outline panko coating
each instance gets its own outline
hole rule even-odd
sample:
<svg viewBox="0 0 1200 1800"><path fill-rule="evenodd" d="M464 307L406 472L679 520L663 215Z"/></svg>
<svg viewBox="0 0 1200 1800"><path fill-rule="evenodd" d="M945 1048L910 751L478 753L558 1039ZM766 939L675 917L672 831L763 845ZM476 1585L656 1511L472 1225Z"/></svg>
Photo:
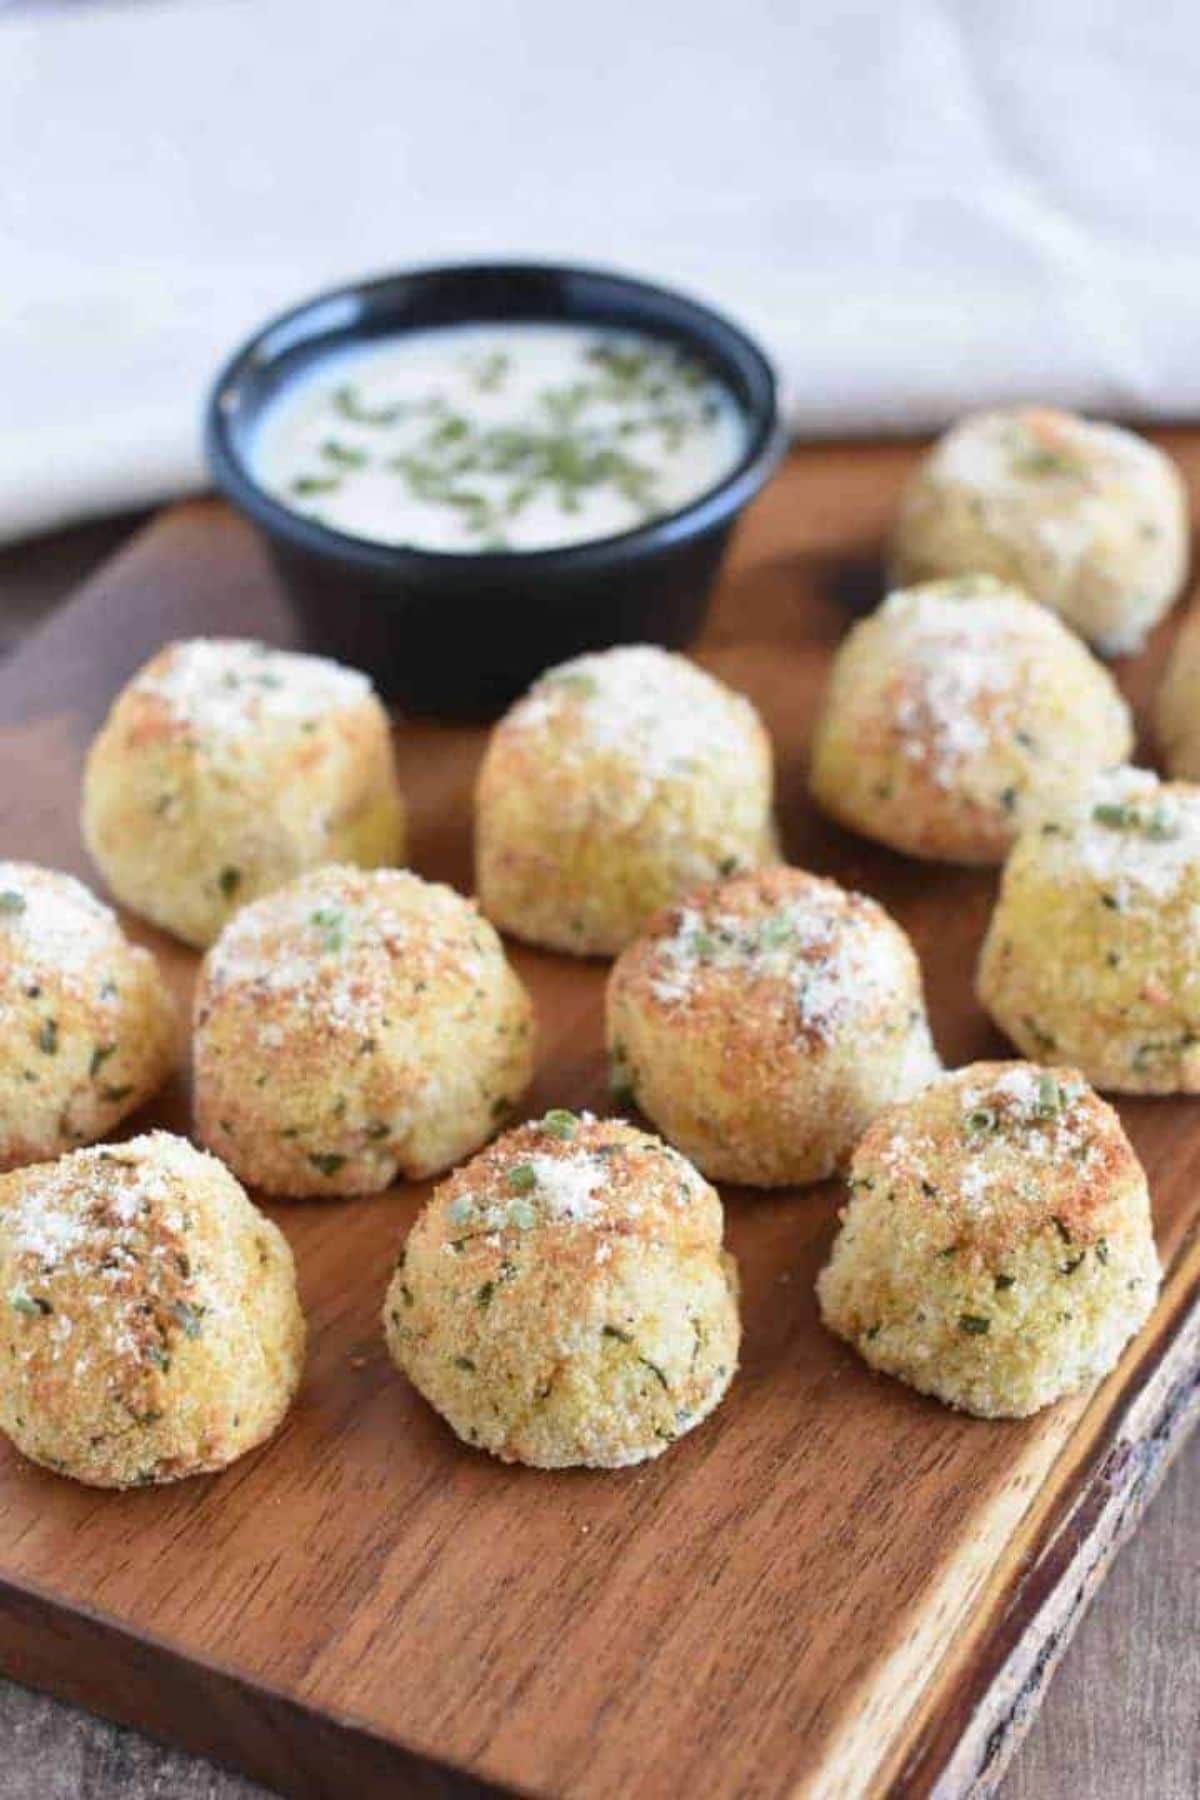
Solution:
<svg viewBox="0 0 1200 1800"><path fill-rule="evenodd" d="M1077 794L1095 773L1123 762L1134 744L1130 711L1108 672L1060 621L1018 589L983 575L928 583L892 593L875 614L855 625L838 652L814 738L811 786L824 810L851 828L909 855L973 864L1002 862L1023 823Z"/></svg>
<svg viewBox="0 0 1200 1800"><path fill-rule="evenodd" d="M327 1196L377 1192L402 1175L414 1179L440 1172L484 1142L501 1124L531 1079L533 1026L530 997L506 960L499 938L470 900L408 872L331 867L312 873L240 911L203 962L195 1003L195 1111L198 1134L242 1179L274 1195Z"/></svg>
<svg viewBox="0 0 1200 1800"><path fill-rule="evenodd" d="M583 656L548 671L494 728L480 774L477 793L477 880L482 910L503 930L537 945L582 954L616 954L654 912L706 879L774 861L778 851L772 815L773 767L769 741L753 705L684 657L641 644Z"/></svg>
<svg viewBox="0 0 1200 1800"><path fill-rule="evenodd" d="M275 1224L258 1212L223 1165L172 1134L157 1132L117 1145L81 1150L0 1178L0 1359L7 1374L0 1388L0 1427L27 1458L90 1485L119 1488L166 1482L222 1468L273 1434L289 1407L302 1375L305 1333L290 1248Z"/></svg>
<svg viewBox="0 0 1200 1800"><path fill-rule="evenodd" d="M460 1438L506 1461L546 1468L618 1468L657 1456L715 1409L735 1374L740 1335L735 1264L722 1249L723 1217L719 1196L677 1152L629 1125L559 1110L507 1134L441 1184L415 1223L388 1289L383 1324L392 1359Z"/></svg>
<svg viewBox="0 0 1200 1800"><path fill-rule="evenodd" d="M876 1119L854 1155L842 1225L816 1289L825 1325L852 1344L870 1365L956 1407L986 1418L1024 1417L1107 1374L1153 1308L1160 1280L1145 1175L1115 1113L1091 1091L1076 1070L1015 1063L977 1063L948 1076Z"/></svg>
<svg viewBox="0 0 1200 1800"><path fill-rule="evenodd" d="M1186 619L1174 643L1157 697L1155 718L1156 732L1170 776L1200 782L1200 610L1198 606Z"/></svg>
<svg viewBox="0 0 1200 1800"><path fill-rule="evenodd" d="M76 879L26 862L0 861L0 1171L47 1158L104 1136L161 1088L176 1061L177 1025L174 1005L153 956L125 938L115 914Z"/></svg>
<svg viewBox="0 0 1200 1800"><path fill-rule="evenodd" d="M405 811L396 778L387 716L364 675L323 658L278 651L246 640L199 639L170 644L150 660L120 693L89 753L84 774L82 828L88 850L120 903L196 947L208 947L237 908L315 867L343 861L367 868L398 863L405 852Z"/></svg>
<svg viewBox="0 0 1200 1800"><path fill-rule="evenodd" d="M1070 1060L1099 1088L1128 1093L1161 1094L1200 1091L1200 786L1161 783L1149 770L1125 769L1103 779L1073 808L1022 835L1005 869L1000 891L980 957L977 994L996 1024L1024 1054L1038 1061Z"/></svg>
<svg viewBox="0 0 1200 1800"><path fill-rule="evenodd" d="M1189 561L1187 492L1175 463L1152 444L1128 430L1045 407L1020 407L970 414L948 431L924 458L905 489L891 547L891 573L898 586L933 578L986 573L1020 584L1106 655L1133 653L1183 590Z"/></svg>
<svg viewBox="0 0 1200 1800"><path fill-rule="evenodd" d="M781 867L707 886L658 916L615 963L608 986L607 1035L615 1094L636 1104L665 1136L710 1178L767 1187L824 1180L842 1162L880 1108L911 1095L940 1072L926 1017L919 965L905 933L874 901L797 869Z"/></svg>

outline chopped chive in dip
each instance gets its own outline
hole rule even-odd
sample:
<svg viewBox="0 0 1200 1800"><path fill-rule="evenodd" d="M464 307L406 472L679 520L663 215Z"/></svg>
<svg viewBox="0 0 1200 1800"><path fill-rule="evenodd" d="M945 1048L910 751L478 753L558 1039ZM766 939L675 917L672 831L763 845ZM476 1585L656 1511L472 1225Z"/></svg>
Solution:
<svg viewBox="0 0 1200 1800"><path fill-rule="evenodd" d="M521 1194L532 1192L537 1187L537 1177L533 1166L527 1162L512 1166L507 1175L507 1186L510 1192Z"/></svg>
<svg viewBox="0 0 1200 1800"><path fill-rule="evenodd" d="M372 408L365 403L354 385L344 384L336 389L332 396L332 405L337 414L352 423L374 427L393 425L401 415L401 408L395 405Z"/></svg>
<svg viewBox="0 0 1200 1800"><path fill-rule="evenodd" d="M325 477L310 475L299 475L290 482L290 491L298 497L304 498L320 494L335 492L340 485L340 478L332 476Z"/></svg>
<svg viewBox="0 0 1200 1800"><path fill-rule="evenodd" d="M354 469L364 467L369 460L366 450L344 444L336 439L325 439L320 446L320 454L327 460L341 467Z"/></svg>
<svg viewBox="0 0 1200 1800"><path fill-rule="evenodd" d="M340 352L305 372L266 408L251 455L256 476L270 492L293 504L318 508L324 522L368 540L437 550L540 549L614 535L676 510L718 485L745 449L746 420L733 396L713 373L672 341L583 324L526 322L451 326L400 335Z"/></svg>
<svg viewBox="0 0 1200 1800"><path fill-rule="evenodd" d="M13 889L0 890L0 916L17 916L26 910L27 903L24 896L18 891Z"/></svg>

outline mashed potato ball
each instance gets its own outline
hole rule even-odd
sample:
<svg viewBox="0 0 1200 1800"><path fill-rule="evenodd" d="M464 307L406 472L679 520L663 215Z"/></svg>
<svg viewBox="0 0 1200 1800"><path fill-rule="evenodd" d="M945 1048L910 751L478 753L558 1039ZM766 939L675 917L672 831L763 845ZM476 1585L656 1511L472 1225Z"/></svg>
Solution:
<svg viewBox="0 0 1200 1800"><path fill-rule="evenodd" d="M1084 800L1022 836L1008 864L980 959L978 995L998 1026L1027 1055L1039 1060L1069 1059L1098 1087L1130 1093L1200 1092L1200 787L1161 783L1149 771L1125 769L1098 783Z"/></svg>
<svg viewBox="0 0 1200 1800"><path fill-rule="evenodd" d="M105 1135L161 1088L176 1059L176 1019L173 1003L152 955L127 941L114 913L74 878L26 863L0 861L0 1170L43 1159Z"/></svg>
<svg viewBox="0 0 1200 1800"><path fill-rule="evenodd" d="M1188 616L1175 642L1156 702L1156 730L1169 773L1178 778L1200 782L1200 607Z"/></svg>
<svg viewBox="0 0 1200 1800"><path fill-rule="evenodd" d="M1187 495L1178 469L1162 451L1127 430L1050 409L1024 407L969 415L943 436L919 466L904 494L892 544L892 573L904 585L935 577L985 573L1018 582L1105 654L1133 653L1181 592L1186 576L1188 548Z"/></svg>
<svg viewBox="0 0 1200 1800"><path fill-rule="evenodd" d="M625 1124L555 1111L506 1135L446 1181L419 1215L386 1295L384 1327L392 1358L461 1438L503 1459L544 1467L619 1467L655 1457L715 1409L735 1373L740 1335L735 1265L721 1247L724 1216L717 1194L676 1151Z"/></svg>
<svg viewBox="0 0 1200 1800"><path fill-rule="evenodd" d="M528 994L508 964L495 931L460 894L409 873L332 867L310 874L239 912L205 959L195 1000L195 1106L198 1134L245 1180L271 1193L294 1196L352 1194L382 1190L400 1174L416 1179L442 1170L486 1141L525 1089L532 1073L532 1012Z"/></svg>
<svg viewBox="0 0 1200 1800"><path fill-rule="evenodd" d="M405 847L404 809L396 780L387 718L366 677L322 658L281 652L248 641L202 639L169 645L146 664L119 695L88 756L84 778L82 826L88 848L114 894L123 904L193 945L207 947L238 906L314 867L338 861L371 867L399 862Z"/></svg>
<svg viewBox="0 0 1200 1800"><path fill-rule="evenodd" d="M613 954L629 941L652 913L705 879L772 861L777 851L772 816L773 769L769 741L752 704L685 658L651 646L631 646L580 657L545 674L494 730L480 774L477 799L477 878L482 908L499 927L533 943L582 954Z"/></svg>
<svg viewBox="0 0 1200 1800"><path fill-rule="evenodd" d="M821 1180L834 1171L880 1108L914 1093L940 1071L926 1019L919 966L904 931L872 900L799 870L781 867L707 886L658 916L613 967L608 989L607 1032L615 1092L632 1101L710 1178L769 1187Z"/></svg>
<svg viewBox="0 0 1200 1800"><path fill-rule="evenodd" d="M1023 1417L1108 1373L1153 1307L1160 1276L1144 1174L1115 1114L1071 1068L1042 1069L1023 1063L980 1063L958 1071L877 1118L855 1153L850 1174L851 1196L829 1262L818 1279L818 1297L825 1325L852 1344L868 1363L952 1405L984 1417Z"/></svg>
<svg viewBox="0 0 1200 1800"><path fill-rule="evenodd" d="M4 1177L0 1182L0 1427L26 1457L85 1483L110 1488L160 1483L223 1467L273 1434L286 1412L300 1380L306 1336L289 1247L276 1226L258 1212L226 1169L179 1138L158 1131L120 1145L82 1150Z"/></svg>
<svg viewBox="0 0 1200 1800"><path fill-rule="evenodd" d="M1134 745L1129 711L1108 672L1056 618L1018 589L984 576L927 583L892 594L874 615L855 625L837 655L813 744L812 790L825 811L853 829L911 855L975 864L1002 862L1023 823L1076 794L1095 772L1122 762Z"/></svg>

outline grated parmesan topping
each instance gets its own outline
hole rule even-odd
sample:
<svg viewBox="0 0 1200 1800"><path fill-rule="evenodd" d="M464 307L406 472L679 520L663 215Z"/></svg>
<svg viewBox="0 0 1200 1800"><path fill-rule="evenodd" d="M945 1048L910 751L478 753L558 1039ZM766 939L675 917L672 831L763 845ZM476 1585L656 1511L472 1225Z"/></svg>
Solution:
<svg viewBox="0 0 1200 1800"><path fill-rule="evenodd" d="M12 1284L0 1303L37 1317L39 1329L19 1339L25 1357L40 1355L48 1343L57 1357L67 1356L75 1378L82 1377L98 1356L114 1355L136 1369L165 1368L157 1319L170 1318L192 1337L229 1312L231 1303L217 1264L233 1254L233 1242L208 1246L203 1268L184 1252L191 1225L189 1194L202 1164L221 1165L183 1140L161 1131L120 1144L79 1150L32 1174L0 1212L0 1222ZM85 1347L69 1345L76 1328L87 1331ZM58 1272L67 1278L66 1294L52 1279ZM54 1302L44 1295L48 1283Z"/></svg>
<svg viewBox="0 0 1200 1800"><path fill-rule="evenodd" d="M240 737L266 726L298 726L365 699L372 691L368 677L326 658L276 650L256 642L232 639L194 639L174 644L134 677L129 691L164 703L175 721L204 735L219 738Z"/></svg>
<svg viewBox="0 0 1200 1800"><path fill-rule="evenodd" d="M182 1233L187 1228L183 1208L188 1183L195 1181L198 1161L216 1164L216 1160L167 1132L155 1131L117 1146L98 1146L75 1151L39 1173L37 1180L17 1189L17 1198L3 1209L0 1222L13 1255L35 1259L46 1273L83 1251L100 1258L115 1257L118 1273L122 1249L129 1250L133 1233L143 1249L144 1219L149 1211L171 1232Z"/></svg>
<svg viewBox="0 0 1200 1800"><path fill-rule="evenodd" d="M1018 722L1018 706L1029 668L1030 638L1050 617L1014 590L981 576L960 582L932 583L893 593L881 609L893 629L904 680L895 701L894 723L902 737L905 756L924 765L938 787L952 786L965 760L985 754L998 735L1007 735Z"/></svg>
<svg viewBox="0 0 1200 1800"><path fill-rule="evenodd" d="M470 901L403 870L359 871L333 865L243 908L227 925L205 964L209 992L252 988L265 997L286 997L302 1018L306 1013L337 1029L366 1035L396 1000L396 979L452 973L465 987L484 983L491 965L483 925ZM263 1043L282 1042L282 1028L269 1022L261 1029Z"/></svg>
<svg viewBox="0 0 1200 1800"><path fill-rule="evenodd" d="M1161 783L1152 771L1126 766L1098 779L1057 827L1044 828L1040 843L1046 859L1065 868L1080 868L1122 909L1140 902L1162 903L1171 899L1186 882L1200 879L1200 786Z"/></svg>
<svg viewBox="0 0 1200 1800"><path fill-rule="evenodd" d="M611 1172L604 1158L580 1149L561 1157L535 1153L512 1165L522 1178L521 1190L514 1197L502 1200L468 1192L457 1196L448 1209L448 1223L453 1227L488 1230L529 1229L543 1223L594 1223L603 1213L600 1197L610 1181Z"/></svg>
<svg viewBox="0 0 1200 1800"><path fill-rule="evenodd" d="M1087 1096L1087 1087L1079 1080L1064 1080L1052 1072L1031 1064L1016 1064L986 1083L968 1082L960 1088L960 1126L966 1149L965 1163L958 1176L958 1193L967 1212L978 1216L991 1210L998 1201L1010 1201L1014 1183L1029 1163L1060 1167L1068 1163L1082 1172L1094 1158L1094 1134L1086 1114L1076 1104Z"/></svg>
<svg viewBox="0 0 1200 1800"><path fill-rule="evenodd" d="M597 1197L607 1184L609 1172L603 1159L586 1153L564 1157L536 1156L529 1159L529 1167L533 1170L535 1182L533 1192L541 1209L553 1220L574 1223L595 1219L602 1210Z"/></svg>
<svg viewBox="0 0 1200 1800"><path fill-rule="evenodd" d="M968 1069L945 1079L952 1105L952 1135L912 1129L909 1119L902 1116L873 1157L886 1176L920 1189L937 1210L985 1233L999 1223L1006 1228L1014 1213L1026 1215L1035 1225L1046 1224L1043 1195L1052 1182L1066 1198L1072 1177L1084 1183L1103 1154L1102 1135L1087 1086L1081 1080L1030 1064L1014 1064L987 1078Z"/></svg>
<svg viewBox="0 0 1200 1800"><path fill-rule="evenodd" d="M125 956L140 954L123 941L116 915L75 878L24 863L0 862L0 992L13 997L50 983L86 994L87 998L105 1006L118 1004L119 989L108 977L115 949Z"/></svg>
<svg viewBox="0 0 1200 1800"><path fill-rule="evenodd" d="M939 478L975 489L983 498L1042 492L1053 478L1055 506L1086 504L1101 481L1116 482L1144 488L1155 486L1160 478L1162 456L1151 443L1120 427L1047 408L1018 408L970 415L944 435L932 453L930 467Z"/></svg>
<svg viewBox="0 0 1200 1800"><path fill-rule="evenodd" d="M756 730L757 716L750 702L683 657L650 645L635 645L582 656L550 670L512 710L505 723L515 729L540 728L548 722L571 719L576 736L567 749L576 753L612 752L631 760L646 779L662 780L725 756L742 757Z"/></svg>
<svg viewBox="0 0 1200 1800"><path fill-rule="evenodd" d="M877 918L847 907L821 887L813 887L754 919L718 910L708 914L686 905L677 911L673 933L654 942L650 986L655 998L668 1005L689 1000L708 969L732 973L747 980L783 983L803 1028L823 1036L882 996L902 990L908 974L900 939Z"/></svg>
<svg viewBox="0 0 1200 1800"><path fill-rule="evenodd" d="M516 1191L497 1197L495 1190L460 1192L447 1206L446 1219L451 1231L471 1236L511 1229L526 1231L542 1225L612 1224L613 1164L610 1151L621 1146L605 1146L592 1151L585 1144L567 1145L562 1155L535 1152L517 1157L500 1172L500 1181ZM678 1207L688 1207L706 1191L703 1179L684 1156L665 1144L653 1145L670 1173L661 1197ZM622 1217L637 1217L645 1211L641 1200L622 1191L618 1211ZM579 1123L595 1123L590 1114L584 1113ZM453 1254L456 1240L452 1237L445 1247ZM607 1260L608 1251L596 1260Z"/></svg>

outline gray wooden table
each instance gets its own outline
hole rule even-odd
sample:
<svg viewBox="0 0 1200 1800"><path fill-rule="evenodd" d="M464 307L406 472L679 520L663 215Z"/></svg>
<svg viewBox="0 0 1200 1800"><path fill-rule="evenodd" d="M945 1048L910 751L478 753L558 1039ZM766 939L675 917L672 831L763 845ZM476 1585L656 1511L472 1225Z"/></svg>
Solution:
<svg viewBox="0 0 1200 1800"><path fill-rule="evenodd" d="M1066 1655L1046 1700L1000 1791L1002 1800L1196 1800L1200 1793L1200 1434L1182 1454L1134 1541L1123 1553ZM238 1777L0 1680L0 1800L251 1800L265 1791ZM0 655L28 630L140 522L123 519L78 528L0 552ZM0 846L1 853L16 853L20 846Z"/></svg>

